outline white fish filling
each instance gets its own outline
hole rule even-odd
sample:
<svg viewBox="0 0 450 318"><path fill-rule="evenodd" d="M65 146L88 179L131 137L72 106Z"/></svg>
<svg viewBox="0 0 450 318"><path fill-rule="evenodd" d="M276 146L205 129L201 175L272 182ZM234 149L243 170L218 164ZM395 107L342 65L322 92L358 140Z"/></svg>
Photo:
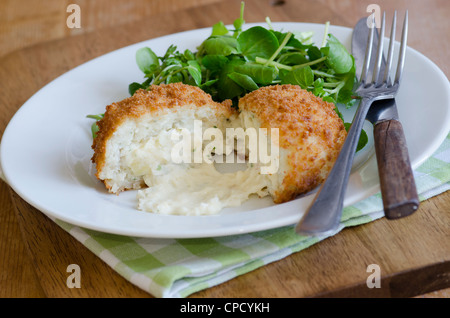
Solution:
<svg viewBox="0 0 450 318"><path fill-rule="evenodd" d="M191 215L205 215L216 214L226 207L232 207L239 206L244 202L249 199L250 195L256 194L261 197L269 194L264 190L266 187L266 180L264 176L260 174L258 169L254 168L228 173L222 173L218 171L213 164L202 163L189 166L177 166L171 165L168 173L161 175L155 175L149 174L144 177L146 184L150 186L143 190L138 190L138 209L155 213L164 214Z"/></svg>
<svg viewBox="0 0 450 318"><path fill-rule="evenodd" d="M148 188L137 190L138 210L161 214L174 215L207 215L216 214L224 208L240 206L244 202L252 195L263 197L269 194L267 188L268 176L261 174L258 165L248 164L247 169L224 173L217 170L215 164L210 162L192 163L193 159L187 163L176 163L173 159L173 149L179 141L173 138L174 134L180 135L181 129L186 129L193 134L193 123L174 121L178 124L169 129L162 129L141 139L137 142L129 143L129 147L122 151L121 161L123 166L128 168L128 175L137 176L144 181ZM227 156L234 155L234 139L230 142L229 138L224 134L222 152L218 151L211 155L204 151L209 157L220 156L225 163ZM201 148L202 152L210 142L203 140ZM194 156L195 142L193 141L189 152ZM226 124L228 127L238 125L238 121ZM221 127L221 132L225 131L225 127ZM204 129L211 125L206 124Z"/></svg>

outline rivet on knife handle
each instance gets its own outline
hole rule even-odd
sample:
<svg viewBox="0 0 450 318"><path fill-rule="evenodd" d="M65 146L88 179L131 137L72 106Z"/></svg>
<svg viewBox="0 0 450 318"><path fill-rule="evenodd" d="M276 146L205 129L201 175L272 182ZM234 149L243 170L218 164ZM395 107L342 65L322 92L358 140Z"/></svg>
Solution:
<svg viewBox="0 0 450 318"><path fill-rule="evenodd" d="M409 156L402 126L400 122L396 120L387 120L375 125L374 130L375 149L377 158L381 192L382 193L385 215L387 219L398 219L410 215L418 209L419 201L414 178L410 163Z"/></svg>

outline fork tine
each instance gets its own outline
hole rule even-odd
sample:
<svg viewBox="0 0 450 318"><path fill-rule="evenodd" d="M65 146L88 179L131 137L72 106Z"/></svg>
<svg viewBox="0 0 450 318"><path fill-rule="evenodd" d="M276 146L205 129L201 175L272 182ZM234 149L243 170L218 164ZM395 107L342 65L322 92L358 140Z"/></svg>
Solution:
<svg viewBox="0 0 450 318"><path fill-rule="evenodd" d="M399 59L397 67L395 82L397 84L400 82L403 70L406 52L406 47L408 28L408 11L406 11L403 27L402 34L402 40L400 50Z"/></svg>
<svg viewBox="0 0 450 318"><path fill-rule="evenodd" d="M390 36L390 40L388 52L388 57L386 63L385 71L384 75L383 82L388 84L389 85L391 84L390 75L391 65L392 67L393 54L395 38L396 29L397 11L395 11L392 23Z"/></svg>
<svg viewBox="0 0 450 318"><path fill-rule="evenodd" d="M383 13L382 21L381 25L380 32L378 39L378 48L376 60L375 64L375 68L373 72L373 77L372 81L378 85L379 83L379 77L381 65L383 57L384 43L385 23L385 17L386 15L384 11Z"/></svg>
<svg viewBox="0 0 450 318"><path fill-rule="evenodd" d="M376 29L374 14L372 17L372 25L367 43L366 50L365 58L362 70L360 81L363 84L367 83L366 82L366 78L368 74L370 65L372 48L373 43L374 31L375 27Z"/></svg>

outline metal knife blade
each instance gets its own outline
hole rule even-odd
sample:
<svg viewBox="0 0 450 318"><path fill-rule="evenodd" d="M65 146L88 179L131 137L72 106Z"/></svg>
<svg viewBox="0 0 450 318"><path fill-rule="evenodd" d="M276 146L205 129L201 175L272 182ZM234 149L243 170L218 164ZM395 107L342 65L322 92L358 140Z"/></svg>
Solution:
<svg viewBox="0 0 450 318"><path fill-rule="evenodd" d="M374 140L380 180L380 185L383 201L384 212L387 219L396 219L404 217L411 214L417 210L419 205L419 201L409 158L405 137L401 123L400 123L395 99L383 100L374 102L371 107L366 118L374 125ZM366 47L368 35L370 30L367 24L367 17L359 20L355 26L352 37L352 54L355 59L356 74L361 74L364 61ZM375 63L376 52L378 45L378 32L375 32L371 64L373 70L373 63ZM384 74L385 62L383 59L381 66L381 74Z"/></svg>

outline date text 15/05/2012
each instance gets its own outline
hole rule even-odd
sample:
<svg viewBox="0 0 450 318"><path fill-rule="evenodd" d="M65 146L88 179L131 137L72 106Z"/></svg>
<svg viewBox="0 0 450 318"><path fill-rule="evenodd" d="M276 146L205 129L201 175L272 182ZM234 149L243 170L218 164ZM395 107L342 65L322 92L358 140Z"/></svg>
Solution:
<svg viewBox="0 0 450 318"><path fill-rule="evenodd" d="M210 304L193 304L189 303L181 305L180 310L181 313L206 313L210 316L214 310L218 311L231 312L229 313L235 312L246 313L269 312L269 303L241 303L233 302L225 303L225 305L221 307Z"/></svg>

